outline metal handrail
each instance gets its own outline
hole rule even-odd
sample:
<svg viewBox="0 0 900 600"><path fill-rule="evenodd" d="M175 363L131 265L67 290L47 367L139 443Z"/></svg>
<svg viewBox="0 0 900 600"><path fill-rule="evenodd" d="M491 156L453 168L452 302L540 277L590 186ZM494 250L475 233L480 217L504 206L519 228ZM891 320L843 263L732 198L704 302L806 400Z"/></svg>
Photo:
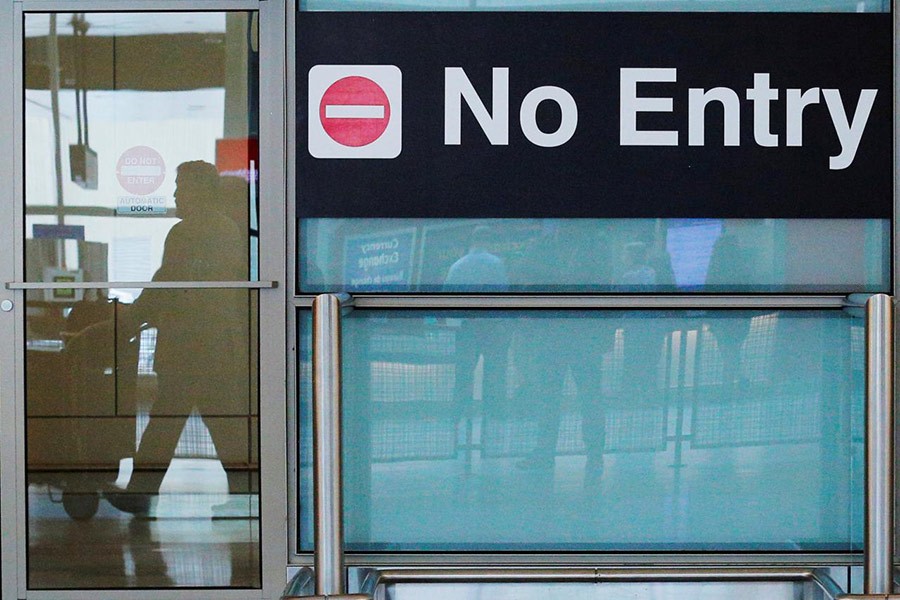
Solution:
<svg viewBox="0 0 900 600"><path fill-rule="evenodd" d="M346 589L344 573L343 548L342 456L341 447L341 315L344 308L352 307L352 298L348 295L325 294L317 297L313 304L313 446L315 565L315 588L317 596L344 596Z"/></svg>
<svg viewBox="0 0 900 600"><path fill-rule="evenodd" d="M823 570L817 569L681 567L589 568L527 568L485 567L481 568L433 568L371 569L365 573L360 593L344 598L371 598L375 600L383 600L385 587L398 584L433 583L584 583L600 584L604 583L725 582L795 582L815 584L829 600L835 600L848 597L837 583ZM282 600L300 599L305 596L290 594L302 591L303 583L310 577L308 568L300 571L292 580L286 589Z"/></svg>
<svg viewBox="0 0 900 600"><path fill-rule="evenodd" d="M893 440L893 300L889 295L877 294L868 299L866 310L866 465L865 557L864 588L865 594L890 594L893 590L893 459L894 455Z"/></svg>
<svg viewBox="0 0 900 600"><path fill-rule="evenodd" d="M816 569L676 567L624 567L618 568L426 568L371 570L367 572L360 591L375 600L381 600L384 588L389 585L416 583L634 583L691 582L810 582L815 584L830 598L835 599L844 593L840 587L825 571Z"/></svg>
<svg viewBox="0 0 900 600"><path fill-rule="evenodd" d="M86 290L95 289L120 288L128 289L132 288L155 289L192 289L196 288L227 289L274 289L278 287L278 281L214 281L199 280L195 281L119 281L75 282L6 282L5 287L10 290L43 290L66 289L82 289Z"/></svg>
<svg viewBox="0 0 900 600"><path fill-rule="evenodd" d="M354 302L357 309L420 309L441 310L492 309L627 309L650 310L674 309L691 310L721 309L764 310L774 309L826 309L863 308L867 294L852 294L848 296L838 294L807 295L799 296L747 294L709 295L664 294L575 294L555 295L526 293L432 294L413 294L354 294ZM315 295L298 295L293 298L294 307L309 307L315 299Z"/></svg>

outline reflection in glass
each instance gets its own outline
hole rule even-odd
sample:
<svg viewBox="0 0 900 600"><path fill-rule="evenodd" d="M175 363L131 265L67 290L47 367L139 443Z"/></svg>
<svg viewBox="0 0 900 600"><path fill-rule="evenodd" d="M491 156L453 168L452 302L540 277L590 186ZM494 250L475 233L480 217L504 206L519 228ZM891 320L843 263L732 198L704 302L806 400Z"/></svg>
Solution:
<svg viewBox="0 0 900 600"><path fill-rule="evenodd" d="M571 600L663 600L756 600L761 597L770 600L825 600L831 598L817 586L801 583L778 582L682 583L663 582L649 583L618 583L606 582L601 585L591 584L518 584L512 583L490 584L409 584L389 586L386 591L386 598L390 600L417 600L426 596L430 600L481 600L488 597L494 600L544 600L548 598L564 598Z"/></svg>
<svg viewBox="0 0 900 600"><path fill-rule="evenodd" d="M196 587L260 587L257 345L258 307L256 292L236 289L189 289L173 288L28 290L26 297L26 382L29 587L36 589ZM129 13L27 14L25 22L26 138L26 279L32 282L152 281L157 282L244 281L255 274L257 177L256 52L251 46L253 13Z"/></svg>
<svg viewBox="0 0 900 600"><path fill-rule="evenodd" d="M133 305L101 300L76 302L52 319L45 314L28 318L30 334L26 351L30 585L37 588L85 587L258 586L258 517L257 402L251 329L256 327L256 293L239 290L146 290ZM142 301L158 301L178 312L163 316L154 315ZM183 343L188 335L197 343Z"/></svg>
<svg viewBox="0 0 900 600"><path fill-rule="evenodd" d="M517 291L523 292L625 292L850 293L888 291L890 282L890 222L886 220L814 219L352 219L321 218L300 221L300 279L302 292L431 292L464 293Z"/></svg>
<svg viewBox="0 0 900 600"><path fill-rule="evenodd" d="M356 310L344 319L344 444L345 534L348 547L360 551L417 550L450 551L483 550L848 551L859 546L861 530L863 360L863 322L839 311L480 311L435 313ZM308 446L309 388L301 386L301 471L307 492L301 499L301 544L309 549ZM307 319L301 333L309 336Z"/></svg>
<svg viewBox="0 0 900 600"><path fill-rule="evenodd" d="M121 13L27 14L25 21L25 200L26 276L30 282L52 281L54 277L79 277L84 281L147 281L159 267L167 233L177 222L173 200L177 167L186 161L201 160L214 164L221 179L215 204L238 223L246 239L242 251L247 262L259 231L255 219L258 196L258 122L256 88L257 54L252 44L253 13ZM132 291L113 289L112 294L129 301Z"/></svg>

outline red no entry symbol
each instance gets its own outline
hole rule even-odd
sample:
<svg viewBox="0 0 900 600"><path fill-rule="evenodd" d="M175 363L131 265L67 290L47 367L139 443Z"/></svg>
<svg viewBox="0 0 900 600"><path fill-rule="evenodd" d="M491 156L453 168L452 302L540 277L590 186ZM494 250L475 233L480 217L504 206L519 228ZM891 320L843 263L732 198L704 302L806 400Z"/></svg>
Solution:
<svg viewBox="0 0 900 600"><path fill-rule="evenodd" d="M127 150L120 156L116 166L116 175L121 186L130 193L136 195L147 195L156 191L161 185L165 178L165 164L163 158L155 149L145 146L136 146Z"/></svg>
<svg viewBox="0 0 900 600"><path fill-rule="evenodd" d="M359 76L347 76L333 83L323 94L319 108L319 115L324 131L336 142L345 146L356 147L365 146L375 141L385 132L391 117L390 103L383 89L371 79Z"/></svg>

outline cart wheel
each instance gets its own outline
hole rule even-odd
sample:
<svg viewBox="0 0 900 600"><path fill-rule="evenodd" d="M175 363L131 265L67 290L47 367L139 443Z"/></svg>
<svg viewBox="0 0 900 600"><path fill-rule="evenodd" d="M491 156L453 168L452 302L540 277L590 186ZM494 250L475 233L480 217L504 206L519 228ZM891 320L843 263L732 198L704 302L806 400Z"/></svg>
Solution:
<svg viewBox="0 0 900 600"><path fill-rule="evenodd" d="M69 491L63 491L62 502L64 509L68 516L74 520L87 520L93 517L98 510L100 497L98 493L94 492L82 493L77 493Z"/></svg>

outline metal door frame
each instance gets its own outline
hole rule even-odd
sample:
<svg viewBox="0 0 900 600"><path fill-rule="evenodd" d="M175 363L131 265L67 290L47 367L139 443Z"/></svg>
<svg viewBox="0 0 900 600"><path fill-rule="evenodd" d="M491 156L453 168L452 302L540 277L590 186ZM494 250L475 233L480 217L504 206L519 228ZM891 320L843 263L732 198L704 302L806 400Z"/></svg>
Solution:
<svg viewBox="0 0 900 600"><path fill-rule="evenodd" d="M0 523L2 530L2 585L0 595L11 598L81 600L128 597L138 599L202 599L214 595L225 600L277 598L284 586L287 531L285 434L285 289L283 285L285 269L285 129L283 120L285 101L285 3L281 0L7 0L0 4L0 56L9 57L10 64L0 71L0 154L12 159L0 161L0 189L7 200L0 204L0 231L12 233L3 236L0 254L0 299L16 303L13 312L0 312L0 417ZM259 432L258 446L260 469L260 550L262 562L261 589L196 589L28 590L27 565L24 405L24 288L8 289L4 282L24 282L23 194L24 114L23 13L32 12L226 11L230 10L259 11L259 62L260 191L260 233L259 266L259 293Z"/></svg>
<svg viewBox="0 0 900 600"><path fill-rule="evenodd" d="M0 557L0 597L15 598L17 593L16 578L18 570L17 548L18 530L16 515L16 469L17 451L19 447L16 404L15 348L7 341L16 339L16 310L8 312L0 311L0 363ZM5 201L0 202L0 231L5 232L0 238L0 275L0 281L13 281L21 272L20 263L7 257L17 257L14 243L15 204L7 199L12 197L14 174L21 158L13 151L14 129L14 97L7 92L0 95L0 140L4 140L3 155L10 159L0 162L0 188ZM13 3L1 2L0 9L0 56L6 57L4 68L0 69L0 90L12 90L17 56L14 40ZM21 302L22 295L0 287L0 302Z"/></svg>

